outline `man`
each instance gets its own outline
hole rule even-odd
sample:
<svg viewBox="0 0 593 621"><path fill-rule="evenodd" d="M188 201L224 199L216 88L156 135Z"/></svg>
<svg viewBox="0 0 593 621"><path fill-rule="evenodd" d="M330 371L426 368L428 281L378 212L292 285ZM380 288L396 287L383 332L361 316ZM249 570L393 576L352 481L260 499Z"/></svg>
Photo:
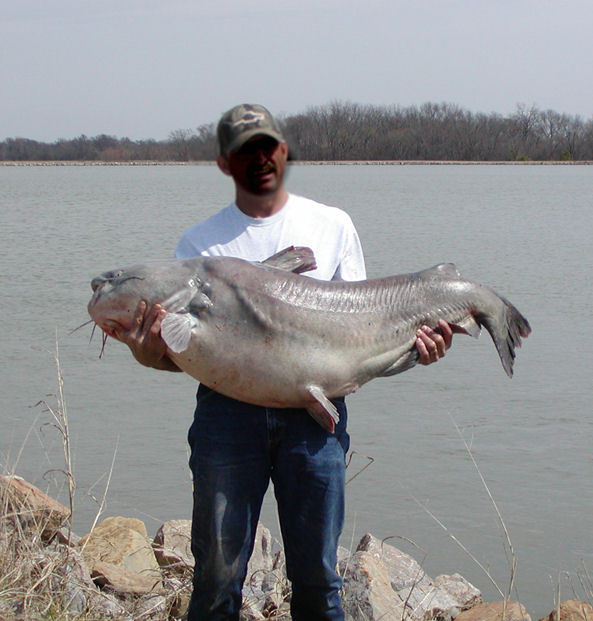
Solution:
<svg viewBox="0 0 593 621"><path fill-rule="evenodd" d="M305 410L265 408L237 402L200 384L193 424L189 430L190 462L194 483L192 550L195 558L194 587L187 619L238 619L243 585L265 490L273 480L286 558L287 573L292 585L291 613L294 621L343 619L340 597L341 580L336 571L336 554L344 516L344 476L349 437L346 431L347 413L343 398L333 400L341 417L334 434L327 433ZM349 216L343 211L288 193L283 185L288 148L278 126L268 110L258 105L242 104L223 114L217 129L219 152L217 163L222 172L232 178L235 186L235 202L183 234L175 253L178 258L200 255L232 256L255 261L262 260L291 245L309 246L314 250L318 268L309 275L321 279L364 280L365 267L359 238ZM139 303L133 328L116 336L128 344L137 360L147 366L172 371L179 370L166 355L166 347L160 336L160 324L166 312L157 304L149 310L143 302ZM441 322L437 332L425 326L418 334L417 345L422 365L440 359L451 344L452 332L447 322Z"/></svg>

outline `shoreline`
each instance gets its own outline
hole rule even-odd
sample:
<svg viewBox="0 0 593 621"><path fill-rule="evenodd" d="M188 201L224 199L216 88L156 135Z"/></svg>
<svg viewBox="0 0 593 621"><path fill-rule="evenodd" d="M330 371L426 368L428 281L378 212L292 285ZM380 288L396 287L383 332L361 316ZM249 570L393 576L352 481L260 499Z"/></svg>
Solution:
<svg viewBox="0 0 593 621"><path fill-rule="evenodd" d="M322 166L326 165L341 166L399 166L403 165L414 166L502 166L506 165L515 166L586 166L593 165L593 160L569 161L476 161L454 160L325 160L321 161L289 161L289 166ZM200 161L190 161L184 162L144 160L119 161L85 160L11 161L0 161L0 167L88 166L215 166L217 162L208 160Z"/></svg>

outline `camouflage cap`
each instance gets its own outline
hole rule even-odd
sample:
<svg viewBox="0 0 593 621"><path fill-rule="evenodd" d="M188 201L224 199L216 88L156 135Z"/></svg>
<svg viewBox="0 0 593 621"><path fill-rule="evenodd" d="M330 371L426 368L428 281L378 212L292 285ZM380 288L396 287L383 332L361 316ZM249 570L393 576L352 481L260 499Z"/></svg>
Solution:
<svg viewBox="0 0 593 621"><path fill-rule="evenodd" d="M280 142L285 142L278 125L269 111L263 106L256 104L240 104L225 112L218 123L217 135L219 154L225 156L236 151L246 142L256 135L264 135L269 136Z"/></svg>

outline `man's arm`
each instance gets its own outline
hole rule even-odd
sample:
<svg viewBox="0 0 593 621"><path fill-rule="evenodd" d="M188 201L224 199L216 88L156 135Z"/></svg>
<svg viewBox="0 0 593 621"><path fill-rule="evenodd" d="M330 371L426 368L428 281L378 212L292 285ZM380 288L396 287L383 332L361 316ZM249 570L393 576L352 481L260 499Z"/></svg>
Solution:
<svg viewBox="0 0 593 621"><path fill-rule="evenodd" d="M146 302L140 301L136 309L130 330L116 329L115 334L116 338L128 346L136 360L141 364L148 367L180 373L181 369L166 355L167 347L160 334L161 323L167 312L158 304L147 310Z"/></svg>

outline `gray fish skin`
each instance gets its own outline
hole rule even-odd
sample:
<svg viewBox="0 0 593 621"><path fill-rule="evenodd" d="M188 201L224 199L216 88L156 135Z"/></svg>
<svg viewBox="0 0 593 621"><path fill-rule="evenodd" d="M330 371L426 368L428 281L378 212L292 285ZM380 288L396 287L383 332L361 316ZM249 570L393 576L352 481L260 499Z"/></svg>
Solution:
<svg viewBox="0 0 593 621"><path fill-rule="evenodd" d="M226 257L205 257L149 263L106 273L92 280L94 294L87 308L92 318L110 336L117 324L128 330L138 302L160 303L168 310L160 331L168 347L168 354L178 367L210 388L235 399L267 407L304 407L326 428L332 432L338 417L330 398L348 395L373 378L397 374L413 367L420 359L415 344L417 329L424 324L435 327L441 318L476 338L482 325L490 333L508 377L512 377L515 349L531 330L528 322L515 307L491 289L461 277L453 264L442 264L419 272L357 282L321 281L296 274L315 267L311 250L290 248L269 259L268 263L253 263Z"/></svg>

